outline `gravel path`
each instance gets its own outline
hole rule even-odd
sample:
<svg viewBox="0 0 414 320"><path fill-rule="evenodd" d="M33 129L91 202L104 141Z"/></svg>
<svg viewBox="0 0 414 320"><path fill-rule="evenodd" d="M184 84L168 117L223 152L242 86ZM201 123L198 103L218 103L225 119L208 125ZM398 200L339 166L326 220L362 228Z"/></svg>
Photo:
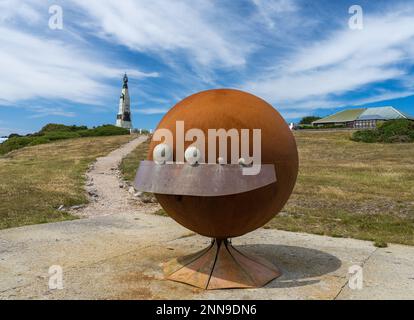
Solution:
<svg viewBox="0 0 414 320"><path fill-rule="evenodd" d="M145 204L137 197L134 189L123 181L119 170L119 166L123 158L133 151L137 147L149 138L146 136L141 136L113 151L106 156L98 158L95 163L91 166L87 174L86 190L90 197L90 205L72 210L71 213L81 217L88 217L104 216L114 214L121 214L142 213L144 212L149 213L155 211L160 207L156 204Z"/></svg>

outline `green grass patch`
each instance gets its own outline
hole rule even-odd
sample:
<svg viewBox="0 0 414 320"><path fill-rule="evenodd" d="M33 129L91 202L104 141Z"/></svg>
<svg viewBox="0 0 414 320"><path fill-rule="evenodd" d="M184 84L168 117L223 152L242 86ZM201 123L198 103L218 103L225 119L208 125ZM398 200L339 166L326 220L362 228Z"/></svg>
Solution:
<svg viewBox="0 0 414 320"><path fill-rule="evenodd" d="M140 162L146 159L151 138L146 140L146 141L142 143L132 152L123 159L120 166L120 169L124 177L124 179L131 182L135 179L136 172L139 166Z"/></svg>
<svg viewBox="0 0 414 320"><path fill-rule="evenodd" d="M381 240L377 240L379 241L374 241L374 246L378 247L379 248L387 248L388 246L389 245L385 242Z"/></svg>
<svg viewBox="0 0 414 320"><path fill-rule="evenodd" d="M157 210L154 214L156 215L168 217L168 215L164 209L161 209Z"/></svg>

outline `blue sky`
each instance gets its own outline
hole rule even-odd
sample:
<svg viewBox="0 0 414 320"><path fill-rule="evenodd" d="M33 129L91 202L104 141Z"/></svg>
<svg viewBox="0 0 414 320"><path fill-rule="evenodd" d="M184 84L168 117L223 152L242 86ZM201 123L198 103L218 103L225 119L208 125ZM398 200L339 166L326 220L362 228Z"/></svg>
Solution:
<svg viewBox="0 0 414 320"><path fill-rule="evenodd" d="M48 1L0 0L0 136L13 132L24 133L36 131L46 123L84 124L91 126L115 122L123 73L129 73L134 128L154 128L165 112L181 99L200 90L223 87L242 89L262 97L270 103L290 122L307 115L326 115L346 107L392 105L414 116L414 1L371 1L239 0L111 0L83 0ZM348 27L350 5L360 4L364 14L363 30L353 30ZM63 8L63 30L49 29L49 7L56 4Z"/></svg>

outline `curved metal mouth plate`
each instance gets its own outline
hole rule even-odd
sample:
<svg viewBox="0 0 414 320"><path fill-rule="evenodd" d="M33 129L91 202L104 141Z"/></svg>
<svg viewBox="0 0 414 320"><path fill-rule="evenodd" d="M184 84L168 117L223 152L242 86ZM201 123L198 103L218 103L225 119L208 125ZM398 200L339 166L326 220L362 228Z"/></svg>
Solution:
<svg viewBox="0 0 414 320"><path fill-rule="evenodd" d="M192 166L188 164L169 164L159 165L152 161L141 161L135 180L135 187L138 191L149 192L159 194L197 196L209 197L230 195L242 193L258 189L276 182L276 172L273 164L262 164L260 172L256 175L243 175L243 169L240 165L234 164L228 164L224 165L216 164L200 164L196 166Z"/></svg>

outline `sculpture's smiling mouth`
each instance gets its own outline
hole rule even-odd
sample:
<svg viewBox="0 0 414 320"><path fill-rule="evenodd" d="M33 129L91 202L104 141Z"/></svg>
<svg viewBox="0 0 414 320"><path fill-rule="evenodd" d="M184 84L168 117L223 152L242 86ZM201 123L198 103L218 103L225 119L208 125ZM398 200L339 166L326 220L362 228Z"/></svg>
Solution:
<svg viewBox="0 0 414 320"><path fill-rule="evenodd" d="M199 164L195 166L187 164L170 164L160 165L152 161L141 161L135 180L135 188L140 191L149 192L158 194L198 196L206 197L223 196L237 194L251 191L271 184L276 182L276 174L274 164L261 164L261 169L258 175L243 175L243 166L231 164Z"/></svg>

